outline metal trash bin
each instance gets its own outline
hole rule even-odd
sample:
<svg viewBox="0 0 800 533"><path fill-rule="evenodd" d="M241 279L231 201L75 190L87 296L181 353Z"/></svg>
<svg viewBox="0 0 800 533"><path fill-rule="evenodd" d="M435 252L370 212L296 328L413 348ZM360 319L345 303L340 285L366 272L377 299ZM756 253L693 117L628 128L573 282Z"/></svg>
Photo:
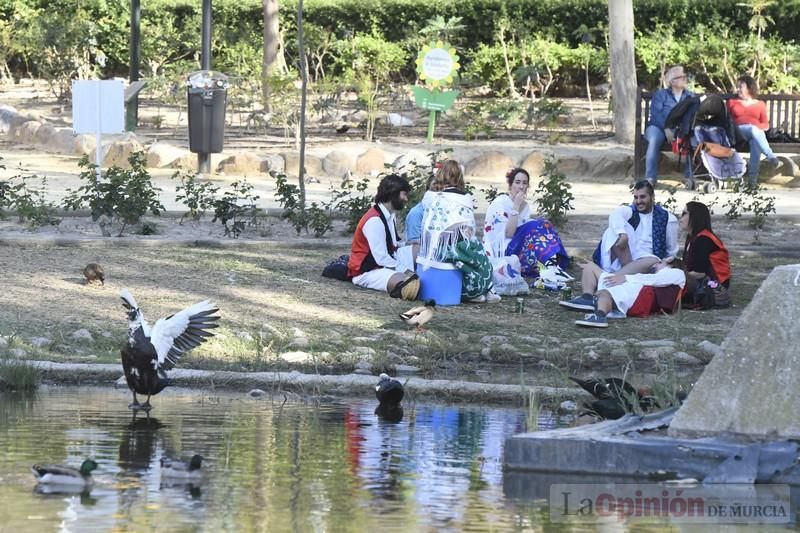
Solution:
<svg viewBox="0 0 800 533"><path fill-rule="evenodd" d="M223 145L227 91L229 85L227 76L219 72L208 70L194 71L188 76L187 83L189 141L190 151L194 153L220 153L223 149Z"/></svg>

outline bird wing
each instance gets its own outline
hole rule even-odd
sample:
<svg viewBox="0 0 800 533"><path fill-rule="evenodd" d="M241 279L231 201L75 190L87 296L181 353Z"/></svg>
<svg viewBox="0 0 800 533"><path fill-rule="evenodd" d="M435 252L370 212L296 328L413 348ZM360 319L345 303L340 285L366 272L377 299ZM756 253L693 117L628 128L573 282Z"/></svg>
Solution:
<svg viewBox="0 0 800 533"><path fill-rule="evenodd" d="M399 315L404 321L410 319L424 311L427 308L424 306L418 306L404 312Z"/></svg>
<svg viewBox="0 0 800 533"><path fill-rule="evenodd" d="M139 308L135 299L132 295L127 288L123 288L120 292L120 296L123 301L123 305L128 311Z"/></svg>
<svg viewBox="0 0 800 533"><path fill-rule="evenodd" d="M209 330L219 326L215 323L221 316L213 314L219 310L209 301L203 301L166 318L158 320L150 331L150 341L156 349L158 360L158 369L167 370L173 368L184 353L200 345L209 337L214 336Z"/></svg>
<svg viewBox="0 0 800 533"><path fill-rule="evenodd" d="M70 467L55 465L40 465L33 465L32 470L37 477L40 478L47 474L71 477L81 477L80 471Z"/></svg>
<svg viewBox="0 0 800 533"><path fill-rule="evenodd" d="M569 379L574 382L597 399L606 399L610 397L609 392L605 384L594 378L584 380L582 379L570 376Z"/></svg>
<svg viewBox="0 0 800 533"><path fill-rule="evenodd" d="M407 324L420 326L425 324L431 319L433 315L433 309L423 307L421 311L411 316L407 317L402 317Z"/></svg>

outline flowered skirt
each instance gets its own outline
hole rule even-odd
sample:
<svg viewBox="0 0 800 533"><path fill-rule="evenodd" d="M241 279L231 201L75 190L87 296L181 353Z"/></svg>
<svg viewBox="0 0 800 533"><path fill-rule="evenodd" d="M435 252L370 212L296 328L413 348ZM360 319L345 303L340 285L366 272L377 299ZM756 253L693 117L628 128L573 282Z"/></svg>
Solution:
<svg viewBox="0 0 800 533"><path fill-rule="evenodd" d="M539 261L546 266L557 265L565 270L569 265L569 258L561 240L554 226L547 219L533 219L518 227L506 250L505 255L514 255L520 258L522 276L535 279L539 277L538 265Z"/></svg>

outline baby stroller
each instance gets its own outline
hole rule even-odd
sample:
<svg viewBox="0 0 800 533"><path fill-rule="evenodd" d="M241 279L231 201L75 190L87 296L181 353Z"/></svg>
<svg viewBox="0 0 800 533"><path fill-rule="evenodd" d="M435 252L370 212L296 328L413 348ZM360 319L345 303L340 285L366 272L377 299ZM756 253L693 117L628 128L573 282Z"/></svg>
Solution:
<svg viewBox="0 0 800 533"><path fill-rule="evenodd" d="M735 150L736 132L733 122L730 118L724 101L719 95L708 95L699 98L692 126L693 135L690 140L692 157L691 174L687 178L687 188L693 190L697 188L696 178L709 178L702 188L705 193L712 193L725 188L727 184L736 181L741 182L746 170L746 163L740 154Z"/></svg>

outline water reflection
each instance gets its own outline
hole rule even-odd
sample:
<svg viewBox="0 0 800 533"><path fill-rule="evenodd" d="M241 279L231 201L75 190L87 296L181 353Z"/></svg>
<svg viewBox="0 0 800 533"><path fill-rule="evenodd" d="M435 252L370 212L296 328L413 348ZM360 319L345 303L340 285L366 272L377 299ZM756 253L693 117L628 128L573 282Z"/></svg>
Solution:
<svg viewBox="0 0 800 533"><path fill-rule="evenodd" d="M0 404L0 448L8 451L0 460L0 530L19 531L198 530L247 531L479 530L506 529L529 523L534 514L509 503L503 495L501 461L505 437L525 429L525 413L510 409L487 409L417 404L407 405L400 419L376 414L374 401L356 401L333 405L276 404L233 395L208 396L177 390L163 392L157 417L127 412L124 392L102 389L46 389L26 405L5 397ZM100 463L91 493L72 495L34 494L30 463L47 461L75 466L88 456ZM187 459L196 453L205 457L206 483L189 484L162 479L160 458ZM548 417L540 417L539 425L549 425Z"/></svg>

